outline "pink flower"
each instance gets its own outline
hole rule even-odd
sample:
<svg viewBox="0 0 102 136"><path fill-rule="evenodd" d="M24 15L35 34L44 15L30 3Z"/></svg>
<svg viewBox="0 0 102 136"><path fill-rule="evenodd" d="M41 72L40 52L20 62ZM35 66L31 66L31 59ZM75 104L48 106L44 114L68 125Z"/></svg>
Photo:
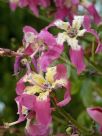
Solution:
<svg viewBox="0 0 102 136"><path fill-rule="evenodd" d="M46 73L44 74L39 74L32 71L28 73L24 74L26 75L20 79L17 83L16 92L18 96L15 98L18 108L18 112L16 113L20 115L19 116L18 120L12 123L5 124L8 126L11 126L21 122L27 119L26 129L26 133L30 136L38 136L36 135L43 136L48 136L48 135L50 132L50 125L52 120L51 111L50 98L50 94L54 92L54 91L58 91L59 88L64 87L65 89L64 99L61 101L60 102L56 101L57 106L61 106L60 107L64 106L69 103L71 99L70 92L70 83L68 79L67 78L67 71L66 67L62 64L58 64L57 66L47 68Z"/></svg>
<svg viewBox="0 0 102 136"><path fill-rule="evenodd" d="M63 22L63 21L59 19L54 22L52 26L51 24L52 27L54 25L58 27L58 28L63 30L63 32L59 33L58 34L57 39L56 37L57 45L58 43L61 47L65 41L66 43L67 41L68 46L70 46L71 47L70 52L70 58L72 63L76 68L79 75L83 70L84 72L85 66L84 61L84 57L83 50L77 38L83 36L86 31L86 29L84 29L80 30L81 27L83 23L84 19L84 17L82 16L75 16L73 22L72 20L72 25L69 24L69 22Z"/></svg>
<svg viewBox="0 0 102 136"><path fill-rule="evenodd" d="M34 14L34 15L38 16L39 15L39 11L38 6L41 6L46 8L47 7L50 5L50 0L9 0L10 2L10 6L12 10L15 10L17 6L22 7L20 8L28 6L32 11Z"/></svg>
<svg viewBox="0 0 102 136"><path fill-rule="evenodd" d="M58 45L56 41L56 38L50 33L46 30L44 30L46 29L42 30L39 34L36 30L29 26L25 26L23 29L24 34L23 41L23 47L18 50L18 52L23 53L30 58L31 58L31 62L28 61L27 59L24 59L23 58L25 56L16 57L16 58L14 66L14 71L16 75L17 73L20 69L20 62L22 62L22 58L23 60L23 64L24 63L28 70L30 70L30 63L31 63L33 64L37 71L41 69L41 70L46 71L47 67L55 60L59 58L61 53L62 53L63 49L63 46ZM38 53L42 55L39 56L37 55Z"/></svg>

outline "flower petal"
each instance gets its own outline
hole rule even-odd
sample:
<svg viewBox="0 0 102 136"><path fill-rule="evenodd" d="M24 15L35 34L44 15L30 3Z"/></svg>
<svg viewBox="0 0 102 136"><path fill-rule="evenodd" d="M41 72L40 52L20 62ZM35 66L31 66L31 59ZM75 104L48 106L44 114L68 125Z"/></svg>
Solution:
<svg viewBox="0 0 102 136"><path fill-rule="evenodd" d="M47 124L51 123L51 112L50 103L50 99L45 99L47 100L41 101L37 100L36 105L36 117L37 121L44 125L49 125Z"/></svg>
<svg viewBox="0 0 102 136"><path fill-rule="evenodd" d="M91 118L97 122L101 127L102 125L102 108L100 107L94 107L92 108L87 108L87 111Z"/></svg>
<svg viewBox="0 0 102 136"><path fill-rule="evenodd" d="M27 124L27 127L26 127L26 132L28 136L48 136L49 135L49 128L47 126L44 125L39 123L35 123L35 124L29 123L29 124ZM28 122L27 122L28 123Z"/></svg>
<svg viewBox="0 0 102 136"><path fill-rule="evenodd" d="M60 102L56 104L61 107L66 105L67 104L71 101L70 88L70 82L68 81L65 87L66 89L64 96L64 100L63 100Z"/></svg>
<svg viewBox="0 0 102 136"><path fill-rule="evenodd" d="M56 73L55 78L57 80L62 79L66 79L67 75L67 70L64 64L58 64L56 69Z"/></svg>
<svg viewBox="0 0 102 136"><path fill-rule="evenodd" d="M79 75L82 71L86 70L85 69L84 58L83 49L81 48L80 50L76 50L70 49L70 58L72 63L76 68Z"/></svg>
<svg viewBox="0 0 102 136"><path fill-rule="evenodd" d="M98 13L97 10L96 10L94 5L92 4L91 4L87 6L87 9L89 12L91 16L92 14L92 18L93 17L96 24L101 22L101 18Z"/></svg>

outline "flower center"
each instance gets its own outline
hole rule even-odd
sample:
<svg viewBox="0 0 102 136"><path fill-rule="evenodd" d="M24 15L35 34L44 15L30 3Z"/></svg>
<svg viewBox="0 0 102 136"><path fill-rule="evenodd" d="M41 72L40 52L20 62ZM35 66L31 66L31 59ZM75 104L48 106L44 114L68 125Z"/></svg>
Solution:
<svg viewBox="0 0 102 136"><path fill-rule="evenodd" d="M73 28L68 29L68 33L67 31L69 37L72 38L76 37L77 33L77 29Z"/></svg>

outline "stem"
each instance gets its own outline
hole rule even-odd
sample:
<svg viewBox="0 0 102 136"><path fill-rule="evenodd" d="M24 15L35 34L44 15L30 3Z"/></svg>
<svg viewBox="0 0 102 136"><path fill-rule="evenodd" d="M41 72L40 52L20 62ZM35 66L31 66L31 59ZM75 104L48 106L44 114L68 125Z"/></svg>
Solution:
<svg viewBox="0 0 102 136"><path fill-rule="evenodd" d="M85 56L86 61L98 72L99 72L100 75L102 75L102 72L100 68L98 67L97 66L97 65L90 60L86 57Z"/></svg>
<svg viewBox="0 0 102 136"><path fill-rule="evenodd" d="M5 57L10 57L23 56L24 54L22 53L18 53L9 49L1 48L0 49L0 56L2 57L7 56Z"/></svg>
<svg viewBox="0 0 102 136"><path fill-rule="evenodd" d="M72 116L63 109L57 106L56 105L54 101L52 101L53 104L57 111L67 122L71 122L78 130L79 132L85 134L87 136L91 136L91 134L92 132L86 128L77 123L77 121L76 120L72 118Z"/></svg>
<svg viewBox="0 0 102 136"><path fill-rule="evenodd" d="M92 52L91 50L92 54L92 60L94 63L95 57L95 45L93 40L92 45Z"/></svg>

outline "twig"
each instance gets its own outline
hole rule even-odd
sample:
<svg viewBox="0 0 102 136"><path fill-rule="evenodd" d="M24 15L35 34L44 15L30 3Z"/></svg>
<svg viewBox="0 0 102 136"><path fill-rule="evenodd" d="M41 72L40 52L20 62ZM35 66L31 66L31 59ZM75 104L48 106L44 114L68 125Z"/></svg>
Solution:
<svg viewBox="0 0 102 136"><path fill-rule="evenodd" d="M0 56L2 57L7 56L5 57L10 57L23 56L24 54L23 53L19 53L11 50L10 49L0 48Z"/></svg>

